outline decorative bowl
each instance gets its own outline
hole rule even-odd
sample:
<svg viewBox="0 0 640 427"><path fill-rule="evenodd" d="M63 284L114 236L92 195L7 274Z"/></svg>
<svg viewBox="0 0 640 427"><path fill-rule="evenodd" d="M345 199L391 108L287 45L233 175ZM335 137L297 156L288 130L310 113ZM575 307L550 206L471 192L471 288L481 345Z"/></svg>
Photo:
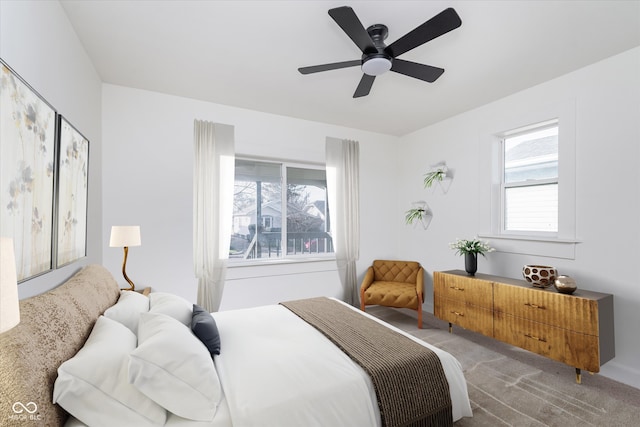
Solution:
<svg viewBox="0 0 640 427"><path fill-rule="evenodd" d="M554 282L554 286L558 292L562 293L569 294L573 293L577 288L577 284L575 280L569 276L561 275L556 278Z"/></svg>
<svg viewBox="0 0 640 427"><path fill-rule="evenodd" d="M555 280L557 276L557 270L553 267L549 266L535 265L525 265L523 268L523 276L528 283L535 287L546 288L554 284Z"/></svg>

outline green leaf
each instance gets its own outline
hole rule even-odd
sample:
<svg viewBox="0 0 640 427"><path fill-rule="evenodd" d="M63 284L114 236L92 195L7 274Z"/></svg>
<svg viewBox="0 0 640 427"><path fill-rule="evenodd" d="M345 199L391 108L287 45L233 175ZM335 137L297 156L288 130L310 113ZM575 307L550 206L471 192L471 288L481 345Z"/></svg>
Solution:
<svg viewBox="0 0 640 427"><path fill-rule="evenodd" d="M429 188L437 181L442 181L444 177L445 175L446 177L446 172L440 169L439 170L433 171L426 174L425 173L424 184L424 188Z"/></svg>
<svg viewBox="0 0 640 427"><path fill-rule="evenodd" d="M423 209L418 208L414 208L407 211L406 210L405 216L405 220L406 224L411 224L416 220L418 220L423 217L426 211Z"/></svg>

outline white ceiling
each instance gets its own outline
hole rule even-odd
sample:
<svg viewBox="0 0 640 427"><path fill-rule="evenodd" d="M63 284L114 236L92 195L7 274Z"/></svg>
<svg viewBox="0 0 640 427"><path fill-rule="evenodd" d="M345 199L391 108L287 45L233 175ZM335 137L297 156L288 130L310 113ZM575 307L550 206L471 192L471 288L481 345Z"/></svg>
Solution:
<svg viewBox="0 0 640 427"><path fill-rule="evenodd" d="M63 7L103 81L109 83L160 92L222 104L395 135L402 135L640 45L640 1L479 1L122 1L61 1ZM361 69L355 67L302 76L297 67L360 59L360 51L327 14L329 8L351 5L365 27L381 22L389 27L387 45L449 6L455 8L463 22L461 27L405 54L400 58L445 68L445 73L433 84L390 72L378 77L369 96L357 99L351 98L361 77Z"/></svg>

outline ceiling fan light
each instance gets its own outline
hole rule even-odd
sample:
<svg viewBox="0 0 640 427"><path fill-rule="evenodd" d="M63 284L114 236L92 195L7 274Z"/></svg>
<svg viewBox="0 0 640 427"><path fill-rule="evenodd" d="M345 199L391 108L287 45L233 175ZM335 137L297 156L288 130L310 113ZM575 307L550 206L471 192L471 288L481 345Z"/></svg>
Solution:
<svg viewBox="0 0 640 427"><path fill-rule="evenodd" d="M387 58L383 57L374 57L367 60L362 64L361 68L364 73L371 76L377 76L382 74L390 70L392 66L391 60Z"/></svg>

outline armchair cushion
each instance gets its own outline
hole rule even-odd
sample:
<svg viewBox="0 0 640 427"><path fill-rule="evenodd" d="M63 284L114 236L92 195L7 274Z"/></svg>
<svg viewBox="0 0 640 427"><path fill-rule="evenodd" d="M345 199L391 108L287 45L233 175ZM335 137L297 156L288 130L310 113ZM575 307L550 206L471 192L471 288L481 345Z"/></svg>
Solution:
<svg viewBox="0 0 640 427"><path fill-rule="evenodd" d="M384 281L376 281L365 290L365 300L367 305L379 305L391 307L418 309L418 296L415 283L408 283Z"/></svg>

